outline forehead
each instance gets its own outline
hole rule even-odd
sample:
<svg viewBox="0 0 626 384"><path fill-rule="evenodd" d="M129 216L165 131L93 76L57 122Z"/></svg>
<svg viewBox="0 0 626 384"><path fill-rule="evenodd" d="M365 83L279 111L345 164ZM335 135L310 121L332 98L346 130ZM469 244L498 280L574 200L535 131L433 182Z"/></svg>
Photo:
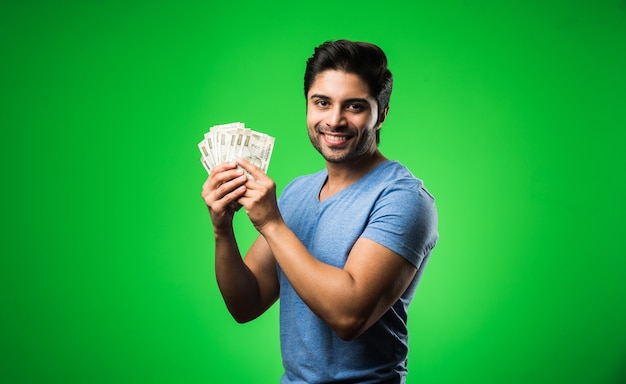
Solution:
<svg viewBox="0 0 626 384"><path fill-rule="evenodd" d="M317 74L309 90L308 98L315 94L320 94L328 97L340 99L345 98L370 98L369 87L366 82L361 79L361 77L355 74L339 70L327 70Z"/></svg>

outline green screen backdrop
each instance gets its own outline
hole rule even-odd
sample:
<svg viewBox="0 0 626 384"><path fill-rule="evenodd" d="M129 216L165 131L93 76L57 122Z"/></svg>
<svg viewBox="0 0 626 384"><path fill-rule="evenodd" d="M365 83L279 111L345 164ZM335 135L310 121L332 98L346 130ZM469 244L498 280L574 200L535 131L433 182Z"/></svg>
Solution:
<svg viewBox="0 0 626 384"><path fill-rule="evenodd" d="M269 173L281 191L293 177L321 169L325 165L307 140L302 80L305 63L315 46L327 40L343 38L375 42L386 51L395 80L389 116L382 129L381 150L387 157L401 161L423 180L438 201L440 238L410 310L409 383L626 383L626 251L624 231L626 182L626 4L623 0L487 1L478 0L321 2L239 1L72 2L4 1L0 7L0 122L2 129L2 215L0 381L6 383L278 383L281 372L277 307L252 323L240 325L229 317L214 280L212 228L199 192L206 177L196 145L210 126L237 121L277 138ZM234 223L241 248L246 249L257 234L241 210Z"/></svg>

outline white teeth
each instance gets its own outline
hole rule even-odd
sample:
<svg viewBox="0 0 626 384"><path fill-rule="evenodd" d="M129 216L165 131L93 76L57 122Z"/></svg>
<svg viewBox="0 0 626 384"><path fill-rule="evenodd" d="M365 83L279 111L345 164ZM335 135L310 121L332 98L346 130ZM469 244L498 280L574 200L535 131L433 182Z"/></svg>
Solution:
<svg viewBox="0 0 626 384"><path fill-rule="evenodd" d="M327 134L325 134L325 137L330 141L337 141L335 142L344 141L346 138L343 136L335 136Z"/></svg>

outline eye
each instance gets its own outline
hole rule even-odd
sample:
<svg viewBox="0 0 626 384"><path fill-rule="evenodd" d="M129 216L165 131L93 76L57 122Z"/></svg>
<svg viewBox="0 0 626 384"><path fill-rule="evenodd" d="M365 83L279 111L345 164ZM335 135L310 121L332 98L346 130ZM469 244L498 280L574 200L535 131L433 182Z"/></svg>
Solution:
<svg viewBox="0 0 626 384"><path fill-rule="evenodd" d="M319 99L314 102L314 103L316 106L324 108L329 106L329 102L327 100Z"/></svg>
<svg viewBox="0 0 626 384"><path fill-rule="evenodd" d="M348 104L346 107L347 110L353 112L361 112L367 108L362 104L360 103L351 103L353 104Z"/></svg>

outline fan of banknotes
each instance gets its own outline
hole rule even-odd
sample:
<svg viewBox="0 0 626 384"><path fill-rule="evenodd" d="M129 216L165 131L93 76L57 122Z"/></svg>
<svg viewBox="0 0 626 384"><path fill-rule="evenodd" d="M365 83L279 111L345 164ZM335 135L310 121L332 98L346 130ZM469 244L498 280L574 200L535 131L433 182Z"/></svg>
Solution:
<svg viewBox="0 0 626 384"><path fill-rule="evenodd" d="M257 132L245 127L245 124L237 122L235 123L217 125L210 128L209 132L205 133L204 138L198 145L202 155L200 160L208 173L216 166L225 162L233 161L238 158L242 158L247 160L260 168L263 172L267 172L275 140L274 137L261 133Z"/></svg>

